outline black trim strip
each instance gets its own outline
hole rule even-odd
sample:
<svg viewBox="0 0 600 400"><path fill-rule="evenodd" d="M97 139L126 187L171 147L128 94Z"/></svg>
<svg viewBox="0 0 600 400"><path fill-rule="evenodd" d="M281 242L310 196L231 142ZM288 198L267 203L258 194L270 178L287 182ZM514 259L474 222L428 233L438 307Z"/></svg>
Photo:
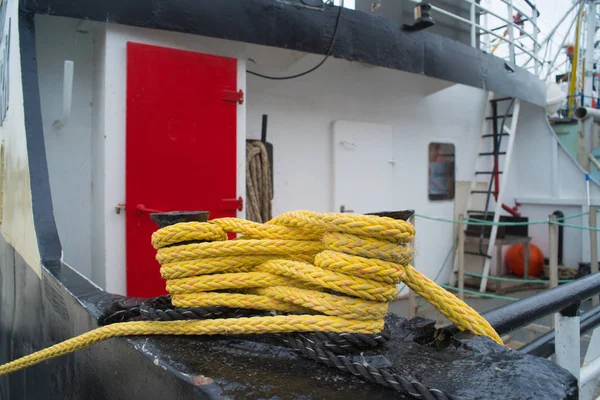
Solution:
<svg viewBox="0 0 600 400"><path fill-rule="evenodd" d="M326 55L337 16L337 7L312 8L291 0L236 0L218 1L196 0L104 0L100 1L82 0L22 0L28 12L180 32ZM504 60L453 40L426 31L412 32L404 31L400 22L352 10L345 9L331 56L409 72L484 89L546 107L546 91L543 82L522 68L507 66Z"/></svg>
<svg viewBox="0 0 600 400"><path fill-rule="evenodd" d="M45 266L56 265L60 263L62 249L55 222L49 179L42 120L38 79L35 34L34 14L24 12L19 10L19 33L20 39L19 46L21 61L24 115L29 167L33 217L41 260Z"/></svg>

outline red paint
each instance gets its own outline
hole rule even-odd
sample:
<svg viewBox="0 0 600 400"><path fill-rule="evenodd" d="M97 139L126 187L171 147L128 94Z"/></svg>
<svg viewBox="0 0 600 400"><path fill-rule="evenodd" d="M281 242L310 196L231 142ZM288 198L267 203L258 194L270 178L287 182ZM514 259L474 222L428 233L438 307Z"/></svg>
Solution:
<svg viewBox="0 0 600 400"><path fill-rule="evenodd" d="M158 227L149 219L149 210L174 211L209 210L212 218L236 216L236 204L223 206L223 199L236 199L236 119L238 103L224 100L232 92L237 94L237 63L235 59L133 43L127 43L127 58L126 213L126 242L127 296L151 297L166 294L165 283L159 272L159 265L155 258L156 253L151 244L151 235Z"/></svg>

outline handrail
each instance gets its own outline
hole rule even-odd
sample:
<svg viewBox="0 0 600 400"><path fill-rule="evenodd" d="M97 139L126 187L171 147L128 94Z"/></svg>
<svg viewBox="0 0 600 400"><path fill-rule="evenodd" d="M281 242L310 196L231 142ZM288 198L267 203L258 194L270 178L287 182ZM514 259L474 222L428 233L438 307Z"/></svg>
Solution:
<svg viewBox="0 0 600 400"><path fill-rule="evenodd" d="M518 30L523 33L535 42L537 41L533 36L520 27L511 20L506 19L479 4L475 3L476 6L490 15L494 16L502 21L507 23L507 26L511 25ZM522 21L533 21L530 17L523 14L524 18ZM471 3L473 0L462 0ZM506 3L506 0L499 0L502 1ZM512 7L517 10L514 6Z"/></svg>
<svg viewBox="0 0 600 400"><path fill-rule="evenodd" d="M544 358L550 357L555 351L555 340L556 332L552 330L519 348L518 351L524 353ZM580 326L580 334L583 335L600 324L600 305L598 305L581 315Z"/></svg>
<svg viewBox="0 0 600 400"><path fill-rule="evenodd" d="M511 10L520 13L522 17L519 22L529 21L533 26L533 33L529 33L525 28L520 26L516 23L511 15L504 17L498 13L473 0L460 0L471 7L470 19L465 18L454 13L437 6L431 5L432 11L449 17L466 25L471 26L471 43L475 46L477 33L480 35L490 35L501 41L494 46L504 43L509 45L511 62L515 63L516 59L514 49L518 49L523 52L518 55L525 55L529 56L527 60L520 64L525 67L533 58L535 62L536 73L538 67L542 67L544 63L542 58L537 55L544 45L538 41L537 36L540 30L537 24L537 18L540 14L538 9L529 1L524 0L531 8L531 13L527 13L520 7L515 6L512 0L499 0L508 5L508 13L512 14ZM502 36L494 32L497 27L490 29L477 23L477 15L489 15L506 24L501 27L509 30L509 37ZM519 43L523 41L524 38L532 41L531 49L527 49ZM482 41L479 46L481 50L485 50L484 46L489 44ZM513 28L515 33L520 32L518 38L513 38ZM421 0L409 0L414 3L419 3ZM547 37L544 42L548 41Z"/></svg>
<svg viewBox="0 0 600 400"><path fill-rule="evenodd" d="M547 315L558 312L572 305L587 299L600 293L600 272L595 274L576 280L517 301L504 306L498 307L481 315L494 327L499 335L503 335L523 327ZM454 333L459 332L455 325L450 325L443 329Z"/></svg>

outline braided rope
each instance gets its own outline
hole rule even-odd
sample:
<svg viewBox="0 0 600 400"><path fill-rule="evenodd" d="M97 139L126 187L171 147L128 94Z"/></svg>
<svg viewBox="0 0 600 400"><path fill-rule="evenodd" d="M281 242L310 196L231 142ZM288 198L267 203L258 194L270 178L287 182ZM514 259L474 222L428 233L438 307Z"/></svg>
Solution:
<svg viewBox="0 0 600 400"><path fill-rule="evenodd" d="M257 317L229 319L192 320L163 322L151 321L144 321L117 323L98 328L60 343L0 366L0 376L31 366L40 362L61 356L65 354L85 348L94 344L114 337L148 335L220 335L252 334L319 331L372 333L383 330L383 324L378 321L356 321L335 317L316 315L291 315L287 316Z"/></svg>
<svg viewBox="0 0 600 400"><path fill-rule="evenodd" d="M297 211L284 214L263 225L229 218L203 223L183 223L161 229L153 235L152 240L168 290L172 295L172 307L164 310L143 305L135 312L142 316L156 316L160 319L172 318L167 322L133 322L108 325L7 364L0 366L0 375L88 346L99 341L118 336L158 334L193 335L276 333L289 332L331 332L359 334L377 334L383 330L388 303L397 293L396 284L403 281L437 308L461 329L488 336L501 344L500 338L487 321L459 299L422 275L411 266L412 250L408 245L416 233L410 223L389 218L355 214L317 213ZM351 363L333 353L320 355L338 367L360 375L408 394L429 393L425 398L432 395L429 390L401 378ZM187 317L227 314L233 309L289 313L293 315L247 317L217 318L202 320L178 320L182 309L195 309ZM243 233L242 240L225 240L228 231ZM320 351L328 348L320 345Z"/></svg>
<svg viewBox="0 0 600 400"><path fill-rule="evenodd" d="M289 335L282 337L282 341L290 347L298 351L306 357L318 362L361 377L366 380L395 390L401 393L417 398L436 400L450 400L456 397L445 394L439 390L428 388L419 382L412 380L411 381L385 368L377 368L373 364L368 362L365 357L348 354L344 355L336 354L328 349L324 346L320 346L313 338L303 334Z"/></svg>

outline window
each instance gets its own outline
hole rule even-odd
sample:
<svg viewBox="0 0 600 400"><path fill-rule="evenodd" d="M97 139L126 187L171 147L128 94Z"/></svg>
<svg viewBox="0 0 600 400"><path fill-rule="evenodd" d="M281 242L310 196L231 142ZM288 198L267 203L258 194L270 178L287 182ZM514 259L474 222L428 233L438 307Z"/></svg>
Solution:
<svg viewBox="0 0 600 400"><path fill-rule="evenodd" d="M429 178L428 191L430 200L450 200L454 199L455 193L455 148L453 144L447 143L429 143L428 174Z"/></svg>

